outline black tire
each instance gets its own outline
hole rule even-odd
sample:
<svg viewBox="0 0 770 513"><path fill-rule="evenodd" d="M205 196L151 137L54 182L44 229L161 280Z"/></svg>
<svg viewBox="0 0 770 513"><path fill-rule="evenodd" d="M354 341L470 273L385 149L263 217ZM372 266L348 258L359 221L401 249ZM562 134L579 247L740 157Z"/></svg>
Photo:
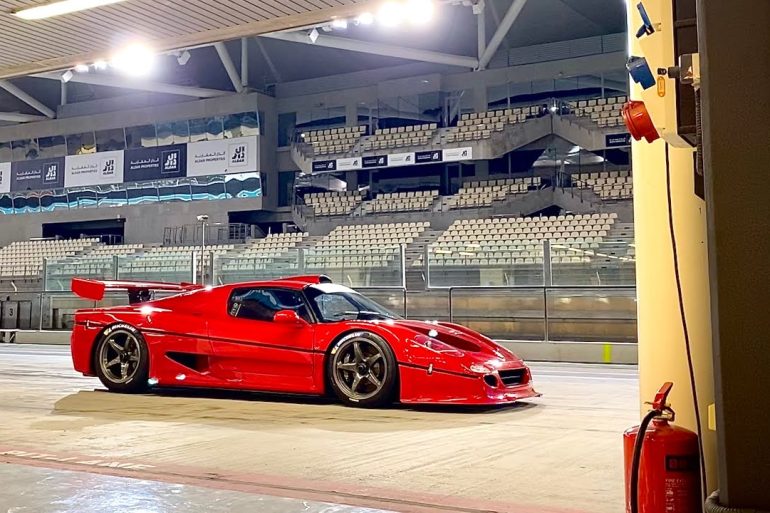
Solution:
<svg viewBox="0 0 770 513"><path fill-rule="evenodd" d="M343 404L359 407L375 407L390 404L395 400L398 380L398 365L392 350L383 338L371 332L365 331L358 331L346 335L334 343L327 359L326 374L330 388Z"/></svg>
<svg viewBox="0 0 770 513"><path fill-rule="evenodd" d="M122 393L136 393L145 391L148 386L149 360L149 353L147 344L139 330L128 324L116 324L105 329L96 346L94 354L94 366L96 374L104 386L110 391Z"/></svg>

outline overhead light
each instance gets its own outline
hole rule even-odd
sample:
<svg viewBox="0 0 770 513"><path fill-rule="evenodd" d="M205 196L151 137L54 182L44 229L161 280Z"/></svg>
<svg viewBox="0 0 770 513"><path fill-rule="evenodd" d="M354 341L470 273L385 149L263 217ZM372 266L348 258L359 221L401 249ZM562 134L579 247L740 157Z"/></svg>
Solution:
<svg viewBox="0 0 770 513"><path fill-rule="evenodd" d="M315 43L319 37L319 33L317 29L313 28L308 34L308 36L312 43Z"/></svg>
<svg viewBox="0 0 770 513"><path fill-rule="evenodd" d="M362 25L371 25L374 21L374 17L372 13L367 12L360 14L356 19L356 23Z"/></svg>
<svg viewBox="0 0 770 513"><path fill-rule="evenodd" d="M348 21L346 19L342 18L337 18L332 21L332 27L335 29L340 29L342 30L347 29L348 25Z"/></svg>
<svg viewBox="0 0 770 513"><path fill-rule="evenodd" d="M432 20L434 11L434 5L432 0L408 0L406 4L406 16L409 23L420 25L428 23Z"/></svg>
<svg viewBox="0 0 770 513"><path fill-rule="evenodd" d="M108 65L107 61L102 60L98 60L94 62L94 68L97 70L103 70L107 69Z"/></svg>
<svg viewBox="0 0 770 513"><path fill-rule="evenodd" d="M388 1L382 5L377 14L377 21L385 27L395 27L402 23L404 16L404 9L402 4L392 1Z"/></svg>
<svg viewBox="0 0 770 513"><path fill-rule="evenodd" d="M177 61L180 66L182 66L186 65L189 61L191 57L191 53L189 51L185 50L182 52L177 54Z"/></svg>
<svg viewBox="0 0 770 513"><path fill-rule="evenodd" d="M79 64L75 66L74 70L79 73L88 73L89 71L89 66L85 64Z"/></svg>
<svg viewBox="0 0 770 513"><path fill-rule="evenodd" d="M43 19L61 15L90 9L120 2L124 0L62 0L64 1L55 2L16 11L13 14L23 19L32 20Z"/></svg>
<svg viewBox="0 0 770 513"><path fill-rule="evenodd" d="M130 76L139 77L146 76L150 74L154 66L155 58L155 53L148 47L139 43L134 43L116 52L112 58L110 63L113 68L120 72Z"/></svg>
<svg viewBox="0 0 770 513"><path fill-rule="evenodd" d="M65 83L69 82L73 77L74 75L72 71L71 70L67 70L60 77L62 82Z"/></svg>

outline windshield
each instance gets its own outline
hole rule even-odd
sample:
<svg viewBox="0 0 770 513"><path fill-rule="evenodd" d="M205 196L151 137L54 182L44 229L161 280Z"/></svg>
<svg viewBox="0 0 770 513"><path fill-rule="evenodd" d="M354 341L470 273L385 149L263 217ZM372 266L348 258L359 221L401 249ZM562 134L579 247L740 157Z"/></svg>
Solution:
<svg viewBox="0 0 770 513"><path fill-rule="evenodd" d="M377 320L398 319L401 318L390 312L374 301L358 293L343 287L326 288L326 290L316 286L306 288L307 297L320 322L336 322L346 320Z"/></svg>

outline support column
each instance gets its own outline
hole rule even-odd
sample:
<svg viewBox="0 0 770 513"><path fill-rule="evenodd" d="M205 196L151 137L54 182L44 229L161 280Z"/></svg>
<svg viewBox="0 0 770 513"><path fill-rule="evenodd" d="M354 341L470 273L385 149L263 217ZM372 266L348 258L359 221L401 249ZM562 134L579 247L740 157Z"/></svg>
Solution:
<svg viewBox="0 0 770 513"><path fill-rule="evenodd" d="M674 251L670 234L667 186L667 161L670 178L671 200L683 303L691 347L700 412L709 490L716 486L715 433L707 428L708 407L714 400L705 202L695 194L694 171L694 148L668 146L662 138L651 144L643 140L632 144L636 264L639 367L640 379L640 412L646 412L650 407L642 403L652 399L659 386L666 381L675 382L670 401L677 414L676 424L697 432L695 411L688 367L685 339L674 267ZM662 29L641 42L634 36L639 24L639 16L634 4L629 7L629 46L633 55L646 57L652 69L674 65L672 0L645 0L645 7L655 15L653 22L662 24ZM641 87L632 85L631 98L645 101L656 123L666 120L665 113L675 89L669 80L667 96L659 99L653 88L645 92L643 99Z"/></svg>
<svg viewBox="0 0 770 513"><path fill-rule="evenodd" d="M353 102L354 103L349 103L345 105L346 113L346 126L358 126L358 107L357 103Z"/></svg>
<svg viewBox="0 0 770 513"><path fill-rule="evenodd" d="M767 167L764 157L770 137L770 103L767 98L767 86L770 81L770 59L766 56L770 43L770 3L745 0L722 2L698 0L698 26L702 76L702 100L705 183L707 202L712 317L714 334L718 456L720 502L727 507L770 511L770 384L767 377L770 366L770 316L767 311L770 283L770 203L768 199Z"/></svg>

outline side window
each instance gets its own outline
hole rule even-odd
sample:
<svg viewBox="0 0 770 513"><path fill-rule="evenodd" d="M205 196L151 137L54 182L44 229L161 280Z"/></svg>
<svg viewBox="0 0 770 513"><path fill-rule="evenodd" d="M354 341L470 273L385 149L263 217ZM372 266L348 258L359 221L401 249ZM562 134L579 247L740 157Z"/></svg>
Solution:
<svg viewBox="0 0 770 513"><path fill-rule="evenodd" d="M267 322L272 322L275 313L281 310L295 310L299 316L309 322L310 320L308 310L299 291L283 289L241 288L237 288L232 291L228 304L228 311L231 316L241 318Z"/></svg>

